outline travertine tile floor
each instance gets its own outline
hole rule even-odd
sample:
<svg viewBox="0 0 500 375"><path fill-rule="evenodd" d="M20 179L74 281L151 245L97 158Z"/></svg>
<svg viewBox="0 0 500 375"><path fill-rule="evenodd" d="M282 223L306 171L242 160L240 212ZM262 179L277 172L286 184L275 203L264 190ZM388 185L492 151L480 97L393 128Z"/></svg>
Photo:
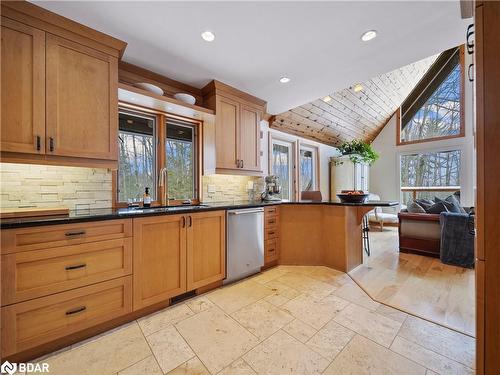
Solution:
<svg viewBox="0 0 500 375"><path fill-rule="evenodd" d="M236 284L224 287L153 314L81 343L42 359L50 364L50 374L126 375L187 374L372 374L473 374L475 343L473 338L401 312L371 300L346 274L323 267L306 267L280 266Z"/></svg>

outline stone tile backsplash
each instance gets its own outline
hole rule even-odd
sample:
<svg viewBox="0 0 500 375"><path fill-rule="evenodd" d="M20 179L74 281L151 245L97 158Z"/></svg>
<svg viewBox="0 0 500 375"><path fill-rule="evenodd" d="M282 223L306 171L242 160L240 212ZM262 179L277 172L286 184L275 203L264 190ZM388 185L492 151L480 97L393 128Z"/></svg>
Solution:
<svg viewBox="0 0 500 375"><path fill-rule="evenodd" d="M0 169L1 207L6 208L26 207L30 206L41 207L67 207L72 210L76 209L105 208L112 206L112 172L106 169L36 165L22 164L0 163Z"/></svg>
<svg viewBox="0 0 500 375"><path fill-rule="evenodd" d="M0 207L5 208L32 207L67 207L71 210L95 208L108 208L112 206L112 172L106 169L20 164L0 163ZM258 199L264 187L263 178L258 177L223 175L202 176L202 202L236 201L252 199Z"/></svg>
<svg viewBox="0 0 500 375"><path fill-rule="evenodd" d="M220 175L202 176L202 202L209 202L236 201L252 199L258 199L264 188L263 184L264 184L263 178L246 176Z"/></svg>

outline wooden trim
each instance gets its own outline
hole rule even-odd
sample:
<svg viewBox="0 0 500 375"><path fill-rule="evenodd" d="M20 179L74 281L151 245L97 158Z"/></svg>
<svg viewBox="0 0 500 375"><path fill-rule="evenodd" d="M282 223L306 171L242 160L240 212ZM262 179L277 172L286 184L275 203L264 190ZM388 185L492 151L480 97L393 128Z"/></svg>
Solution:
<svg viewBox="0 0 500 375"><path fill-rule="evenodd" d="M242 100L246 102L242 104L244 104L256 106L264 112L265 114L267 102L259 98L239 90L226 84L222 82L217 80L213 80L201 89L204 98L214 95L222 95L231 99L241 102Z"/></svg>
<svg viewBox="0 0 500 375"><path fill-rule="evenodd" d="M397 117L396 132L396 146L399 146L415 144L431 142L447 140L448 139L460 138L465 137L465 74L464 51L464 45L461 44L459 54L459 62L461 69L461 77L460 81L461 86L460 101L460 130L458 134L454 135L450 135L425 139L408 141L401 141L401 107L398 108L396 113Z"/></svg>
<svg viewBox="0 0 500 375"><path fill-rule="evenodd" d="M215 111L211 109L197 105L192 105L178 100L172 97L158 95L140 88L131 85L126 83L118 82L118 88L131 92L132 92L165 102L175 104L184 107L193 109L197 111L202 112L209 114L215 114ZM129 103L132 105L134 103Z"/></svg>
<svg viewBox="0 0 500 375"><path fill-rule="evenodd" d="M94 168L101 168L115 170L118 168L118 161L112 160L95 159L89 158L70 157L51 155L28 154L2 151L0 154L0 162L5 163L11 163L32 164L45 165L68 166Z"/></svg>
<svg viewBox="0 0 500 375"><path fill-rule="evenodd" d="M1 6L1 11L2 15L45 31L77 42L102 51L113 56L118 57L122 56L127 45L127 43L79 23L71 20L26 1L2 1Z"/></svg>
<svg viewBox="0 0 500 375"><path fill-rule="evenodd" d="M148 82L156 85L162 88L166 94L173 97L174 94L180 92L185 92L194 96L199 106L203 106L203 99L202 90L159 74L144 68L120 60L119 65L119 81L133 86L136 82Z"/></svg>

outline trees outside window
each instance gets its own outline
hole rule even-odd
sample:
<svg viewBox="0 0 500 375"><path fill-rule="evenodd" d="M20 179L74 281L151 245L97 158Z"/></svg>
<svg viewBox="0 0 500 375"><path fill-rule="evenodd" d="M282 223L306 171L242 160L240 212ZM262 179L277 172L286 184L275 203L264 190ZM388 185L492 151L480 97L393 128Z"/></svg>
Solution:
<svg viewBox="0 0 500 375"><path fill-rule="evenodd" d="M400 162L402 197L402 201L405 205L412 201L414 197L422 199L433 199L435 196L443 198L460 189L460 177L461 155L460 149L450 151L418 153L405 155L401 155Z"/></svg>
<svg viewBox="0 0 500 375"><path fill-rule="evenodd" d="M119 157L119 164L117 182L118 201L125 202L132 200L140 201L141 200L146 187L149 187L152 198L155 199L156 194L155 183L155 168L156 170L154 139L155 135L155 118L127 112L120 112L119 117L119 133L118 137Z"/></svg>

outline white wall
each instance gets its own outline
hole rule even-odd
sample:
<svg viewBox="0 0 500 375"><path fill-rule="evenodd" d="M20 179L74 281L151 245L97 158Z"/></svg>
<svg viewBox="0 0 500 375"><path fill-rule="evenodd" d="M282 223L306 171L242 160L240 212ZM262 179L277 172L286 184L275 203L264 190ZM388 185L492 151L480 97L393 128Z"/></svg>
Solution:
<svg viewBox="0 0 500 375"><path fill-rule="evenodd" d="M396 146L397 119L395 114L371 145L381 156L370 168L370 191L381 196L381 200L400 200L400 155L410 153L426 151L441 151L457 149L461 150L461 201L464 206L474 206L475 168L474 123L473 84L465 77L465 137L408 145ZM471 61L470 57L465 53L465 66L466 70Z"/></svg>
<svg viewBox="0 0 500 375"><path fill-rule="evenodd" d="M269 173L268 169L269 165L268 153L269 149L269 133L275 135L281 139L285 139L295 143L297 141L318 147L319 157L319 162L320 190L324 199L328 199L330 190L329 185L329 161L330 157L339 155L337 148L333 147L296 136L273 129L269 128L269 125L267 121L261 121L261 129L263 133L262 144L262 148L263 154L261 159L264 175L268 175Z"/></svg>

